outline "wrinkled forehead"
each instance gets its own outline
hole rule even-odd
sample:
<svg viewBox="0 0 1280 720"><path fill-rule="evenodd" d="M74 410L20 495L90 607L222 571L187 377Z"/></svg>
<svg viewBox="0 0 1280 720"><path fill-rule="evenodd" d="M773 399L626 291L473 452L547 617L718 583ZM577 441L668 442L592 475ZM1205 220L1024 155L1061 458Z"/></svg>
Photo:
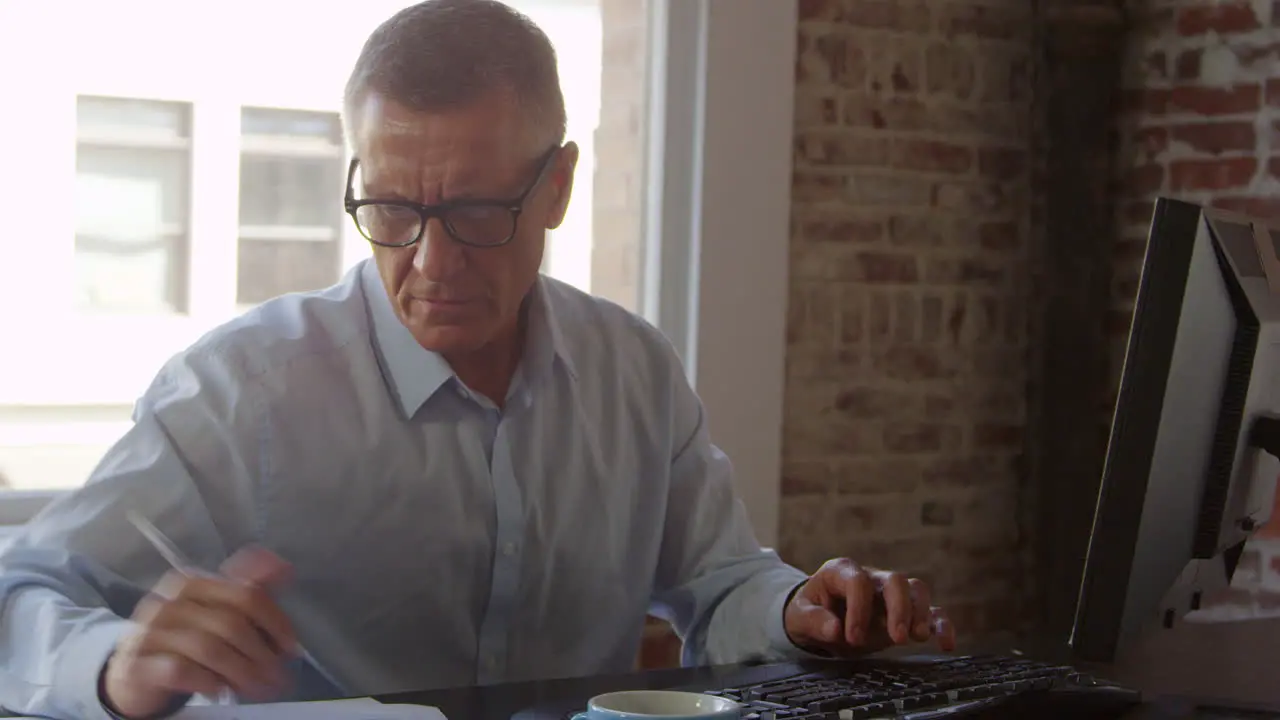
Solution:
<svg viewBox="0 0 1280 720"><path fill-rule="evenodd" d="M353 123L353 148L359 159L362 183L368 191L438 195L466 194L481 190L501 191L527 173L531 157L529 135L513 102L502 93L491 93L466 106L434 112L420 112L372 93L357 106Z"/></svg>

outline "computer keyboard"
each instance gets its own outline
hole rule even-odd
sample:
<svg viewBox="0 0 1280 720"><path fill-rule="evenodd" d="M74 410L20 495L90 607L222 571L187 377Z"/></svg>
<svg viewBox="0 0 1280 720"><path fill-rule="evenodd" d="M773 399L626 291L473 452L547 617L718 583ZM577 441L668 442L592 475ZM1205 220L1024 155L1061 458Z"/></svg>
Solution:
<svg viewBox="0 0 1280 720"><path fill-rule="evenodd" d="M1002 699L1039 691L1059 691L1106 687L1071 667L1037 662L1016 657L961 657L925 663L842 663L831 668L743 686L703 691L732 699L744 705L743 720L867 720L884 717L928 717L930 709L956 708L963 705L981 706L998 704Z"/></svg>

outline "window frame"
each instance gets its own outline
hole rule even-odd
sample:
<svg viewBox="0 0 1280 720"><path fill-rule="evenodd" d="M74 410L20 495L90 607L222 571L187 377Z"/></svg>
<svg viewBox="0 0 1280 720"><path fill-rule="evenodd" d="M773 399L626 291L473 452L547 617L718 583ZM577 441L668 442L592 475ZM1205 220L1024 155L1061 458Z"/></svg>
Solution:
<svg viewBox="0 0 1280 720"><path fill-rule="evenodd" d="M651 103L651 131L643 287L646 313L673 342L704 405L713 441L733 460L736 488L760 543L775 547L778 533L788 290L795 77L798 18L797 3L774 0L668 0L653 2L654 26L665 28L651 59L652 91L666 97L663 104Z"/></svg>
<svg viewBox="0 0 1280 720"><path fill-rule="evenodd" d="M781 467L781 437L785 352L797 9L795 4L773 0L652 0L650 28L658 28L650 58L650 96L664 101L646 103L649 109L643 273L644 311L674 343L705 405L714 441L734 460L737 487L761 543L776 544ZM24 522L63 491L5 491L0 491L0 528ZM217 227L236 227L238 218L232 216ZM204 218L198 207L192 222ZM191 140L200 153L198 135Z"/></svg>

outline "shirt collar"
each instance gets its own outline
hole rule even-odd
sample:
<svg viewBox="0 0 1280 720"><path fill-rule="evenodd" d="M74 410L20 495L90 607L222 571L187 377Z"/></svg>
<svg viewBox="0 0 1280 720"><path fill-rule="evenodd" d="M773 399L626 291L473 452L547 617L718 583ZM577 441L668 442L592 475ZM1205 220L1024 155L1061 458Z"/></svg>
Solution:
<svg viewBox="0 0 1280 720"><path fill-rule="evenodd" d="M454 375L450 366L441 356L422 347L399 319L391 303L373 260L366 258L362 272L362 283L372 325L373 344L390 391L399 401L405 418L411 418L423 404Z"/></svg>
<svg viewBox="0 0 1280 720"><path fill-rule="evenodd" d="M400 320L391 303L373 260L365 259L361 279L372 325L373 345L389 390L397 399L406 418L412 418L425 402L455 375L447 361L438 354L422 347ZM540 275L534 287L528 318L528 337L522 365L531 366L524 374L526 380L532 381L536 375L548 370L557 357L571 379L576 379L576 370L569 356L562 329L547 291L547 279Z"/></svg>
<svg viewBox="0 0 1280 720"><path fill-rule="evenodd" d="M542 346L549 343L551 353L542 352L543 360L559 361L571 380L576 380L577 372L565 338L561 323L561 319L554 302L554 294L550 285L553 281L540 274L534 286L527 318L529 334L531 340L528 344L530 348Z"/></svg>

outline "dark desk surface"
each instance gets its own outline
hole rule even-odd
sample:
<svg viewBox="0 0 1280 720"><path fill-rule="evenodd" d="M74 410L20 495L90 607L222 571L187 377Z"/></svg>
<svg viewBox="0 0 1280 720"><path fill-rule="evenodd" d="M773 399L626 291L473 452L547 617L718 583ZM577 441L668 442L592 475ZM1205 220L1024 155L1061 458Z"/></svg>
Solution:
<svg viewBox="0 0 1280 720"><path fill-rule="evenodd" d="M609 691L631 689L663 689L705 682L711 687L725 684L716 681L743 671L742 665L645 671L630 674L503 684L499 685L445 689L393 694L379 697L384 702L409 703L437 706L449 720L509 720L513 714L534 706L569 703Z"/></svg>
<svg viewBox="0 0 1280 720"><path fill-rule="evenodd" d="M489 686L432 690L379 696L383 702L423 704L438 707L449 720L509 720L514 714L532 707L565 705L569 707L594 695L616 690L633 689L662 689L704 684L708 687L719 687L731 684L753 668L737 665L660 670L621 675L515 683ZM1148 703L1125 716L1126 720L1262 720L1266 718L1280 718L1280 711L1265 711L1261 708L1232 710L1197 707L1197 703L1177 698L1160 698Z"/></svg>

